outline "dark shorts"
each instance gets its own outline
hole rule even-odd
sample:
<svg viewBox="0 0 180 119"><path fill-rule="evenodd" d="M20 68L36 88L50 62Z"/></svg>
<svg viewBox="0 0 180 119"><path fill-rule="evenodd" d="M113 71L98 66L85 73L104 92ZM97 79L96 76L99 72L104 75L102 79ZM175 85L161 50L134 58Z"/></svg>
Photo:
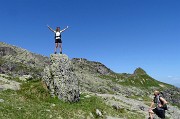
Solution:
<svg viewBox="0 0 180 119"><path fill-rule="evenodd" d="M160 110L156 108L152 110L157 116L161 118L165 118L165 110L163 109Z"/></svg>
<svg viewBox="0 0 180 119"><path fill-rule="evenodd" d="M55 43L62 43L62 40L60 39L55 39Z"/></svg>

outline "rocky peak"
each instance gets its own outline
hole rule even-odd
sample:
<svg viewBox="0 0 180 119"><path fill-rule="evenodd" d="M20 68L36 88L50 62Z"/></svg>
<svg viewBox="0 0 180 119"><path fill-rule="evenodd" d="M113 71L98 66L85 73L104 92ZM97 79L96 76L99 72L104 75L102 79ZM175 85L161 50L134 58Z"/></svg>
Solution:
<svg viewBox="0 0 180 119"><path fill-rule="evenodd" d="M147 74L143 69L139 67L139 68L136 69L133 74L136 75L143 75Z"/></svg>
<svg viewBox="0 0 180 119"><path fill-rule="evenodd" d="M93 74L98 74L107 75L113 72L113 71L108 68L103 64L99 62L91 61L86 60L88 59L80 58L74 58L71 60L74 65L77 69L78 70L84 70L89 72Z"/></svg>

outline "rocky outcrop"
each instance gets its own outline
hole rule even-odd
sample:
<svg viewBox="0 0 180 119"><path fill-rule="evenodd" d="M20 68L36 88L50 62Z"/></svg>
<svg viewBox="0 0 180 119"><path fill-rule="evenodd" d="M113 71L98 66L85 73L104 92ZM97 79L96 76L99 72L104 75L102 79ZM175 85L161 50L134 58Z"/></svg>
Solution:
<svg viewBox="0 0 180 119"><path fill-rule="evenodd" d="M45 82L52 96L58 96L58 98L63 100L65 101L74 102L78 101L80 97L79 90L79 84L77 76L74 74L73 70L73 66L70 60L67 55L63 54L52 54L50 57L50 65L45 68L44 70L44 74L43 79Z"/></svg>
<svg viewBox="0 0 180 119"><path fill-rule="evenodd" d="M2 74L0 74L0 91L3 90L11 89L12 90L19 90L20 88L20 84L22 84L16 81L10 80L9 79L10 77L6 75Z"/></svg>
<svg viewBox="0 0 180 119"><path fill-rule="evenodd" d="M180 88L172 87L174 88L165 89L167 90L162 91L163 95L164 98L169 102L176 105L180 106Z"/></svg>
<svg viewBox="0 0 180 119"><path fill-rule="evenodd" d="M139 67L139 68L136 69L133 74L136 75L145 75L146 73L143 69Z"/></svg>
<svg viewBox="0 0 180 119"><path fill-rule="evenodd" d="M30 75L24 75L20 77L19 76L19 80L24 81L32 80L34 78Z"/></svg>
<svg viewBox="0 0 180 119"><path fill-rule="evenodd" d="M113 73L113 71L108 68L103 64L99 62L91 61L86 60L88 59L80 58L74 58L71 60L74 65L80 69L78 70L84 70L90 72L92 74L96 74L107 75Z"/></svg>
<svg viewBox="0 0 180 119"><path fill-rule="evenodd" d="M0 47L0 57L7 55L16 55L16 51L12 50L14 49L10 47Z"/></svg>
<svg viewBox="0 0 180 119"><path fill-rule="evenodd" d="M46 66L49 62L49 61L48 57L43 56L33 53L29 52L28 50L24 49L11 45L5 44L7 43L0 42L0 73L15 76L32 75L34 79L35 78L40 78L42 77L41 73L42 73L43 69L42 67Z"/></svg>

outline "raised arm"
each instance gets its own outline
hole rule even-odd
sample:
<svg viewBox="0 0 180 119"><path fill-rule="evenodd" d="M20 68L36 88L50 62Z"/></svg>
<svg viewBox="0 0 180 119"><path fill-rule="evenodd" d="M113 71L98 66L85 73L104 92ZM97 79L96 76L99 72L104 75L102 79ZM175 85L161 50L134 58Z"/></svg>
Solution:
<svg viewBox="0 0 180 119"><path fill-rule="evenodd" d="M51 27L47 25L48 28L53 32L54 32L56 31L51 28Z"/></svg>
<svg viewBox="0 0 180 119"><path fill-rule="evenodd" d="M70 27L68 27L68 26L64 29L60 31L63 32Z"/></svg>

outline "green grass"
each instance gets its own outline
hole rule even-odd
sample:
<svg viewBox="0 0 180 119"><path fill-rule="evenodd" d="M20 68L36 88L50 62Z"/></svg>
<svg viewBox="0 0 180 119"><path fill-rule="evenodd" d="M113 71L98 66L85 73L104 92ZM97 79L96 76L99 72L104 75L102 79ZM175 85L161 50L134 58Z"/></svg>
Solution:
<svg viewBox="0 0 180 119"><path fill-rule="evenodd" d="M5 61L2 59L0 59L0 67Z"/></svg>
<svg viewBox="0 0 180 119"><path fill-rule="evenodd" d="M180 110L180 104L171 104L174 106L178 107Z"/></svg>
<svg viewBox="0 0 180 119"><path fill-rule="evenodd" d="M91 113L93 114L94 118L106 118L104 117L99 117L95 114L95 110L98 109L104 114L102 115L109 115L117 117L126 117L127 119L131 119L144 118L144 115L140 114L137 112L132 112L128 110L125 109L121 110L116 110L109 106L105 104L101 98L100 97L92 96L88 98L84 97L88 94L82 94L79 102L75 103L64 102L60 100L57 98L51 98L47 90L41 80L37 80L35 81L30 81L26 83L22 83L21 88L21 90L17 91L8 90L4 91L0 91L0 99L2 99L5 101L0 103L0 118L3 119L51 119L49 118L56 119L60 118L67 119L80 119L87 118L90 114Z"/></svg>

